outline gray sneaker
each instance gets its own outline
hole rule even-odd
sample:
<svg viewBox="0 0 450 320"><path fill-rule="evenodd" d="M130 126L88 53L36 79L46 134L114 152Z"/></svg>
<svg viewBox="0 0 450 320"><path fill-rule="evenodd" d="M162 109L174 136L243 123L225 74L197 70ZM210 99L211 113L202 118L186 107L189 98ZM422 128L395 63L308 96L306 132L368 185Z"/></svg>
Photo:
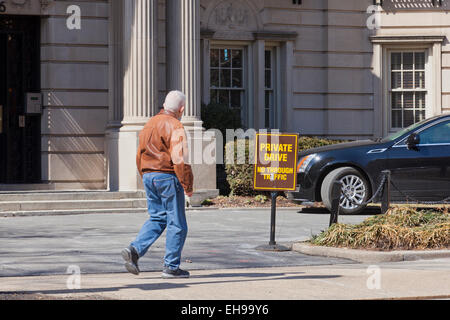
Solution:
<svg viewBox="0 0 450 320"><path fill-rule="evenodd" d="M188 278L190 277L190 273L187 271L183 270L179 268L176 270L171 270L170 268L166 267L165 267L162 274L162 278L166 279L179 278Z"/></svg>
<svg viewBox="0 0 450 320"><path fill-rule="evenodd" d="M122 258L126 261L125 266L128 272L129 272L135 275L139 275L140 271L138 266L138 262L139 256L135 248L131 246L129 246L129 247L122 250Z"/></svg>

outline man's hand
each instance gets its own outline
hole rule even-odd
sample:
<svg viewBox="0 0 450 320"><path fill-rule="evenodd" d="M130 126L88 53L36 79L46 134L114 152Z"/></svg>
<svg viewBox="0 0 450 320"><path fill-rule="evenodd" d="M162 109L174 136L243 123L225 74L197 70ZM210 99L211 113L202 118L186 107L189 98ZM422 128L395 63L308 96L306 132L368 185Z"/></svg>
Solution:
<svg viewBox="0 0 450 320"><path fill-rule="evenodd" d="M189 197L192 197L193 193L194 192L185 192L185 195Z"/></svg>

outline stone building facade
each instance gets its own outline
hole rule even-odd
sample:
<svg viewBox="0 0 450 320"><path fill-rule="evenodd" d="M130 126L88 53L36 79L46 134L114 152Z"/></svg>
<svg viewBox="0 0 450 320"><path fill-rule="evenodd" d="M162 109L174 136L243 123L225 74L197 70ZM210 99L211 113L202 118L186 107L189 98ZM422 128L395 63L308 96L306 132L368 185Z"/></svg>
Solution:
<svg viewBox="0 0 450 320"><path fill-rule="evenodd" d="M203 134L200 109L202 104L221 103L240 110L244 128L274 128L303 135L351 139L365 139L383 136L422 119L450 111L450 0L118 0L111 1L0 0L0 92L0 168L0 184L38 184L57 189L87 189L134 190L142 188L134 164L138 133L149 117L157 113L167 92L178 88L187 94L187 110L183 121L194 145ZM195 169L197 190L216 190L214 165L197 165ZM42 110L30 112L33 99L28 93L42 94Z"/></svg>

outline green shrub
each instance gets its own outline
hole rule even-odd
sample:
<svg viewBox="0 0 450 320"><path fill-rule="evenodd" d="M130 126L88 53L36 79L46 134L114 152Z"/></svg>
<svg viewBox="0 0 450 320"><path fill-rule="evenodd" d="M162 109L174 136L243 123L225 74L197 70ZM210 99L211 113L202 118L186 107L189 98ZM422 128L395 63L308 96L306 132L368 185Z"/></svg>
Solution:
<svg viewBox="0 0 450 320"><path fill-rule="evenodd" d="M226 178L231 190L230 195L235 196L253 196L261 193L253 190L253 160L249 160L254 157L254 140L240 139L230 142L228 142L225 147L225 163L230 163L231 159L227 158L231 154L233 158L232 164L226 164L225 166ZM239 153L238 151L241 147L245 148L245 152Z"/></svg>
<svg viewBox="0 0 450 320"><path fill-rule="evenodd" d="M201 112L201 116L203 123L203 127L207 130L214 129L219 130L224 138L226 137L226 129L237 129L242 127L240 111L236 109L230 109L227 105L214 103L207 105L202 105ZM219 189L220 195L228 195L231 191L230 186L227 180L226 175L225 166L219 163L216 167L216 183Z"/></svg>
<svg viewBox="0 0 450 320"><path fill-rule="evenodd" d="M253 185L254 165L252 164L254 156L254 140L242 139L232 142L228 142L225 147L225 155L234 155L234 164L228 164L225 165L226 177L231 190L230 195L243 196L254 196L260 194L265 194L265 192L260 192L253 190ZM307 137L301 137L299 140L299 151L344 142L340 140L332 140ZM237 144L245 144L245 152L241 154L238 154ZM225 159L227 164L229 160L230 159ZM238 163L245 163L243 164L236 164Z"/></svg>
<svg viewBox="0 0 450 320"><path fill-rule="evenodd" d="M263 195L257 195L256 197L255 195L255 199L254 197L255 201L256 201L263 204L267 202L269 200L267 196Z"/></svg>
<svg viewBox="0 0 450 320"><path fill-rule="evenodd" d="M336 140L324 139L313 137L300 137L299 140L299 151L301 151L319 147L336 144L344 142L346 141L341 140Z"/></svg>
<svg viewBox="0 0 450 320"><path fill-rule="evenodd" d="M209 199L207 199L203 201L201 205L204 206L212 206L214 203Z"/></svg>
<svg viewBox="0 0 450 320"><path fill-rule="evenodd" d="M240 110L236 109L230 109L227 105L214 103L207 105L202 105L201 112L201 118L203 122L203 127L207 130L212 129L216 129L221 131L223 136L226 137L226 129L237 129L242 127Z"/></svg>

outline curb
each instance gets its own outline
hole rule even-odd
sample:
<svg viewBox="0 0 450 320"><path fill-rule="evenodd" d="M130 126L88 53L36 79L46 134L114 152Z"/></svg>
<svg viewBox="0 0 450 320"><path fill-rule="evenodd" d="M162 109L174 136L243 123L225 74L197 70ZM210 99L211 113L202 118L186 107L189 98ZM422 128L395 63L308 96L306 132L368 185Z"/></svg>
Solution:
<svg viewBox="0 0 450 320"><path fill-rule="evenodd" d="M96 215L113 214L117 214L140 213L146 213L148 209L130 208L133 209L128 211L121 209L117 210L111 209L100 209L88 210L90 209L82 210L71 210L63 211L65 210L55 211L56 210L48 211L31 211L9 212L0 212L0 218L10 218L33 217L42 217L65 216L87 215L91 215L98 214Z"/></svg>
<svg viewBox="0 0 450 320"><path fill-rule="evenodd" d="M309 255L330 257L347 259L362 263L371 263L394 262L424 260L444 258L450 258L450 250L440 250L418 251L399 251L383 252L363 250L358 249L340 248L317 246L302 242L297 242L292 245L292 250L301 253Z"/></svg>
<svg viewBox="0 0 450 320"><path fill-rule="evenodd" d="M235 211L248 211L271 210L271 207L228 207L224 208L216 207L188 207L187 206L186 211L201 211L214 210ZM278 207L275 209L280 210L300 210L303 208L301 207Z"/></svg>
<svg viewBox="0 0 450 320"><path fill-rule="evenodd" d="M0 218L29 217L61 216L83 215L98 214L117 214L140 213L147 213L147 208L125 208L123 209L97 209L75 210L62 210L40 211L22 211L10 212L6 211L4 212L0 211ZM216 211L263 211L270 211L270 207L248 208L242 207L230 208L208 207L185 207L186 212ZM276 209L282 211L296 210L300 210L302 208L288 207L281 207Z"/></svg>

